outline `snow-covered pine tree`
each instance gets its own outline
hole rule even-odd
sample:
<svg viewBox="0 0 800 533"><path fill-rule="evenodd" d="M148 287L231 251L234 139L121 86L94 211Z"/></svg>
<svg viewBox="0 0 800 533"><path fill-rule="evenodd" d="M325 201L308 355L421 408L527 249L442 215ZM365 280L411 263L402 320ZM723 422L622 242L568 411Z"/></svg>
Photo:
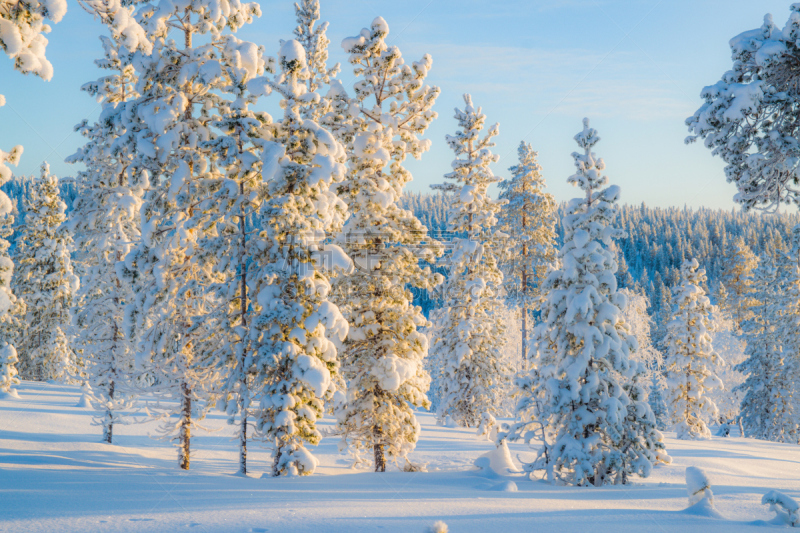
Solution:
<svg viewBox="0 0 800 533"><path fill-rule="evenodd" d="M40 177L35 183L26 202L26 219L17 243L15 284L14 291L26 304L26 314L23 331L19 332L17 345L20 361L20 374L27 379L50 380L68 380L74 370L75 358L70 342L71 310L73 299L79 285L77 277L73 274L70 253L72 238L64 223L66 206L59 196L58 179L49 172L49 167L46 163L42 165Z"/></svg>
<svg viewBox="0 0 800 533"><path fill-rule="evenodd" d="M437 415L442 422L448 418L462 427L477 427L484 414L499 415L497 394L509 374L502 362L502 355L505 324L497 318L501 303L503 275L499 268L497 256L505 240L496 230L497 215L504 202L491 199L488 192L489 186L500 181L490 169L490 164L500 159L490 151L500 127L496 124L484 132L486 117L480 108L474 108L470 94L465 94L465 109L455 109L459 129L455 135L445 137L456 157L452 164L453 171L443 177L452 181L445 186L455 189L454 200L448 214L448 230L454 235L452 252L444 259L449 269L444 295L443 310L435 326L433 349L437 354L442 367L439 385L439 403Z"/></svg>
<svg viewBox="0 0 800 533"><path fill-rule="evenodd" d="M543 469L549 479L576 485L601 485L609 483L626 483L630 475L648 476L654 463L669 460L644 390L638 380L645 370L630 356L637 344L621 314L627 303L625 295L617 291L614 239L623 233L612 225L617 214L616 204L620 191L618 186L604 187L608 180L602 173L606 165L591 150L600 139L585 118L583 131L574 137L583 152L573 154L578 172L568 180L583 190L587 196L570 201L563 219L564 244L559 253L561 267L549 274L543 285L546 296L543 306L543 322L534 329L539 356L528 374L517 379L520 399L517 408L518 421L504 438L545 441L536 460L525 467L530 471Z"/></svg>
<svg viewBox="0 0 800 533"><path fill-rule="evenodd" d="M670 421L670 415L665 397L666 393L666 381L663 373L659 373L656 377L651 386L648 401L656 421L656 426L659 430L664 431L668 429Z"/></svg>
<svg viewBox="0 0 800 533"><path fill-rule="evenodd" d="M696 259L684 261L681 270L681 284L673 289L673 317L668 327L665 369L668 383L667 401L676 430L679 439L704 439L712 437L706 423L717 416L717 407L707 395L707 390L724 386L714 372L714 368L722 364L721 358L714 352L709 331L713 307L701 286L706 280L705 269L700 269Z"/></svg>
<svg viewBox="0 0 800 533"><path fill-rule="evenodd" d="M18 383L16 364L18 360L16 351L11 343L22 327L18 317L24 313L24 305L22 301L16 298L12 290L12 280L14 272L14 265L9 253L10 244L7 239L12 235L12 227L14 223L13 205L7 194L0 189L0 368L0 391L13 395L11 387ZM0 150L0 187L11 178L11 171L6 163L16 164L23 148L17 146L9 154ZM0 94L0 107L4 102Z"/></svg>
<svg viewBox="0 0 800 533"><path fill-rule="evenodd" d="M374 453L375 471L386 471L386 456L395 461L405 458L415 445L421 430L412 408L429 405L426 395L430 380L422 364L428 350L427 337L418 329L428 324L420 308L413 305L408 285L431 290L442 278L419 265L420 261L434 261L436 254L426 229L412 213L401 208L402 189L413 177L402 165L408 154L418 158L430 147L430 141L419 139L436 115L432 108L440 89L423 84L433 60L426 54L420 62L406 65L398 47L387 45L388 25L380 16L356 37L345 39L342 44L357 77L354 98L349 99L340 83L331 88L335 95L333 111L326 121L345 147L348 155L348 175L340 190L351 213L340 238L345 252L355 261L354 275L338 279L339 303L350 326L350 333L342 355L342 372L348 383L347 399L337 414L344 441L357 455L370 448Z"/></svg>
<svg viewBox="0 0 800 533"><path fill-rule="evenodd" d="M728 304L732 311L732 317L738 327L743 321L752 317L752 308L756 303L751 296L752 271L757 267L759 260L740 236L732 244L725 258L725 266L723 272L722 281L729 292L728 299Z"/></svg>
<svg viewBox="0 0 800 533"><path fill-rule="evenodd" d="M251 339L254 349L255 380L262 398L256 415L258 431L274 446L273 476L312 474L318 462L305 446L318 444L322 436L316 425L334 391L331 376L339 371L337 348L347 335L348 326L337 306L330 301L329 270L351 271L352 263L338 246L324 242L333 231L340 231L346 215L346 204L336 195L335 186L345 178L345 150L332 135L312 120L303 118L301 104L318 96L308 92L304 82L308 73L305 52L298 40L283 41L278 60L280 71L275 79L259 78L251 83L279 93L285 116L271 128L271 140L277 144L264 158L268 169L266 199L258 212L261 230L252 242L255 271L251 287L258 304L253 321Z"/></svg>
<svg viewBox="0 0 800 533"><path fill-rule="evenodd" d="M46 48L48 41L44 35L51 30L46 21L59 22L67 10L67 0L31 0L26 2L0 2L0 48L14 63L14 69L25 74L33 74L48 82L52 78L53 67L46 57ZM17 317L24 312L24 303L16 298L11 289L14 265L8 253L9 245L7 238L11 235L14 222L12 204L5 192L0 191L0 365L2 365L0 390L12 394L11 387L18 382L16 365L18 361L16 351L9 341L23 328ZM22 146L16 145L8 153L0 149L0 187L8 182L12 176L10 165L17 165L23 151ZM5 97L0 93L0 108L6 104Z"/></svg>
<svg viewBox="0 0 800 533"><path fill-rule="evenodd" d="M327 91L323 94L322 88L329 85L341 69L338 63L329 68L327 64L329 40L326 34L328 26L327 22L319 23L320 17L320 7L319 0L300 0L300 3L295 3L297 26L294 31L295 38L302 46L305 52L307 67L307 74L305 82L309 94L316 93L321 97L312 100L299 102L302 116L319 123L322 116L330 110L330 100L327 96Z"/></svg>
<svg viewBox="0 0 800 533"><path fill-rule="evenodd" d="M747 209L765 209L776 211L781 204L800 202L800 190L796 185L800 170L795 163L800 155L800 146L797 142L796 111L800 96L796 90L798 82L796 67L798 56L797 40L800 35L800 2L790 6L791 13L785 27L781 30L774 23L771 15L766 15L760 28L743 32L729 41L732 54L733 68L724 73L720 81L703 89L701 95L705 102L686 123L692 135L686 139L689 143L703 138L705 146L726 163L726 180L735 184L738 192L733 199Z"/></svg>
<svg viewBox="0 0 800 533"><path fill-rule="evenodd" d="M144 186L141 174L134 171L132 145L128 141L134 132L128 129L128 122L124 114L125 102L138 96L134 88L136 77L131 61L132 53L138 49L144 52L152 51L152 44L144 38L141 27L130 22L131 11L119 5L99 0L90 3L84 0L84 6L111 27L111 37L101 37L105 56L95 64L108 74L83 86L84 90L103 104L99 120L93 124L84 121L75 128L88 142L66 161L83 164L86 168L78 173L80 195L74 201L69 223L75 239L76 257L82 272L80 290L77 295L74 312L76 329L75 348L82 359L88 393L95 409L101 413L98 422L103 428L103 441L112 444L114 423L120 419L119 411L130 405L130 394L123 391L134 370L135 339L126 335L124 325L125 307L133 302L133 288L121 277L117 266L140 240L139 213ZM124 19L128 21L127 28L139 29L128 36L121 36L113 25Z"/></svg>
<svg viewBox="0 0 800 533"><path fill-rule="evenodd" d="M237 425L239 448L238 474L246 476L248 434L258 393L255 389L255 362L251 338L253 306L251 285L254 254L261 252L251 244L258 209L264 199L266 191L262 177L264 154L275 144L268 140L271 136L272 119L266 112L255 112L250 108L258 99L248 88L248 83L274 68L274 58L264 56L261 47L228 37L227 60L219 63L230 83L229 89L232 99L221 99L216 103L218 116L212 124L220 134L203 144L214 156L220 172L207 176L208 196L197 204L191 224L202 229L195 258L202 267L217 274L217 281L209 286L208 291L215 301L208 314L195 320L192 330L195 357L216 367L222 381L216 393L216 406L228 414L228 424Z"/></svg>
<svg viewBox="0 0 800 533"><path fill-rule="evenodd" d="M257 47L238 40L231 34L261 14L258 4L233 0L225 3L224 9L217 3L192 0L185 2L142 5L137 12L137 19L155 46L151 55L137 53L133 61L137 78L136 91L141 95L127 104L130 112L143 127L133 140L138 157L133 164L140 172L148 172L150 182L142 208L142 242L125 260L125 276L136 284L136 304L128 325L137 329L141 339L142 364L156 379L151 391L177 402L177 407L165 410L164 436L177 434L179 467L189 469L191 428L209 405L207 401L218 384L217 364L207 351L195 352L202 329L195 326L218 303L208 292L212 284L224 282L224 273L206 268L199 259L199 239L207 232L216 232L215 226L203 227L197 220L199 206L225 181L217 156L210 143L218 134L212 127L219 118L218 109L236 81L229 77L231 70L222 66L232 64L255 73L258 68ZM194 46L194 35L202 36L201 44ZM174 33L180 38L179 43L172 39Z"/></svg>
<svg viewBox="0 0 800 533"><path fill-rule="evenodd" d="M510 178L500 183L500 198L508 202L499 213L500 229L510 237L507 258L502 264L507 296L521 308L522 352L523 365L527 365L528 355L528 336L529 312L537 309L542 295L540 289L549 268L554 263L556 255L555 242L556 204L552 195L544 191L545 185L541 167L536 159L538 155L528 143L521 142L518 151L519 163L509 169L512 174Z"/></svg>
<svg viewBox="0 0 800 533"><path fill-rule="evenodd" d="M776 428L780 428L784 442L800 443L800 369L800 225L796 225L792 230L791 247L788 251L778 252L778 296L779 314L776 326L778 338L782 345L782 358L780 371L775 381L771 382L773 399L771 403L777 419Z"/></svg>
<svg viewBox="0 0 800 533"><path fill-rule="evenodd" d="M636 339L637 348L631 355L631 359L640 362L644 371L642 382L649 387L658 380L658 375L663 371L663 354L653 346L651 335L653 320L647 311L651 304L643 291L635 291L631 289L622 289L619 291L626 296L627 304L622 311L622 318L628 326L630 334Z"/></svg>
<svg viewBox="0 0 800 533"><path fill-rule="evenodd" d="M799 250L796 241L794 249L782 258L777 269L764 262L754 271L752 280L753 296L757 303L750 318L741 324L747 343L745 353L749 357L734 368L745 375L745 381L736 388L744 392L740 410L745 436L772 441L798 443L798 422L795 412L793 393L796 389L797 332L800 290L800 273L796 254Z"/></svg>

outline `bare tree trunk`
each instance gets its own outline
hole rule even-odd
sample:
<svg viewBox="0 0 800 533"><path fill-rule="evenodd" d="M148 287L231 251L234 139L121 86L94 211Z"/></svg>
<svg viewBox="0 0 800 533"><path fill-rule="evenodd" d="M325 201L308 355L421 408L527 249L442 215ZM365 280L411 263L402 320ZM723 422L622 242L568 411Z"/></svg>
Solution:
<svg viewBox="0 0 800 533"><path fill-rule="evenodd" d="M522 254L523 258L522 281L522 315L521 319L522 347L522 356L523 370L527 370L527 293L528 286L527 277L527 264L528 253L527 242L523 242L523 247ZM523 208L522 219L522 229L523 237L525 237L525 231L527 223L525 208L529 207L527 205ZM523 193L527 192L523 183Z"/></svg>
<svg viewBox="0 0 800 533"><path fill-rule="evenodd" d="M386 466L384 450L384 446L381 441L383 433L380 427L377 424L373 426L373 447L375 466L375 472L385 472Z"/></svg>
<svg viewBox="0 0 800 533"><path fill-rule="evenodd" d="M276 445L276 449L275 456L273 463L272 474L273 477L280 477L280 472L279 465L282 454L281 448Z"/></svg>
<svg viewBox="0 0 800 533"><path fill-rule="evenodd" d="M112 444L113 430L113 412L111 408L107 408L106 413L106 422L104 430L105 443ZM115 383L112 379L109 384L109 392L108 394L110 402L113 402L115 390Z"/></svg>
<svg viewBox="0 0 800 533"><path fill-rule="evenodd" d="M192 407L191 392L188 383L184 382L181 385L183 396L183 402L182 417L179 438L179 464L181 469L188 470L190 466L190 448L191 426Z"/></svg>
<svg viewBox="0 0 800 533"><path fill-rule="evenodd" d="M383 432L376 419L373 423L372 433L373 437L373 450L375 466L375 472L385 472L386 466L383 439ZM377 403L383 394L380 387L376 385L373 391L373 402Z"/></svg>
<svg viewBox="0 0 800 533"><path fill-rule="evenodd" d="M522 345L522 356L523 370L527 369L527 294L527 273L525 269L523 269L522 277L523 299L522 297L521 323ZM524 247L522 251L526 251Z"/></svg>
<svg viewBox="0 0 800 533"><path fill-rule="evenodd" d="M241 376L239 396L239 407L241 420L239 440L240 440L239 473L243 475L247 475L247 410L248 406L244 395L249 393L247 376L245 366L247 359L247 346L248 338L244 338L245 346L242 352L240 367ZM247 292L246 237L246 229L244 208L242 207L240 215L240 249L239 253L240 275L241 324L245 331L247 330L247 316L248 296ZM244 195L244 183L243 180L240 184L240 194ZM242 150L240 145L240 155Z"/></svg>

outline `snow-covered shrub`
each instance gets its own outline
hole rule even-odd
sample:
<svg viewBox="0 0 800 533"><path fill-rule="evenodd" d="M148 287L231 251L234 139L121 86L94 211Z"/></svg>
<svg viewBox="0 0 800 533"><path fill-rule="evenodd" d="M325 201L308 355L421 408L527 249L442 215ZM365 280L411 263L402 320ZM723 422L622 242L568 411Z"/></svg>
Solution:
<svg viewBox="0 0 800 533"><path fill-rule="evenodd" d="M491 477L500 476L504 476L517 471L512 459L506 440L501 440L494 450L486 453L475 459L474 464L477 467L486 475Z"/></svg>
<svg viewBox="0 0 800 533"><path fill-rule="evenodd" d="M19 385L20 381L17 376L17 370L15 365L18 361L17 353L14 347L6 342L3 342L0 346L0 393L4 393L12 396L16 396L16 391L12 388L16 385Z"/></svg>
<svg viewBox="0 0 800 533"><path fill-rule="evenodd" d="M762 499L762 504L770 504L770 510L776 513L776 521L794 527L800 527L800 507L797 501L785 494L781 492L773 490L764 495Z"/></svg>
<svg viewBox="0 0 800 533"><path fill-rule="evenodd" d="M711 487L711 483L708 477L704 471L698 467L691 466L686 468L685 473L689 505L694 505L704 499L713 505L713 493Z"/></svg>
<svg viewBox="0 0 800 533"><path fill-rule="evenodd" d="M480 437L484 437L490 441L494 441L497 434L498 426L496 418L490 412L484 412L481 416L480 422L478 426L476 434Z"/></svg>

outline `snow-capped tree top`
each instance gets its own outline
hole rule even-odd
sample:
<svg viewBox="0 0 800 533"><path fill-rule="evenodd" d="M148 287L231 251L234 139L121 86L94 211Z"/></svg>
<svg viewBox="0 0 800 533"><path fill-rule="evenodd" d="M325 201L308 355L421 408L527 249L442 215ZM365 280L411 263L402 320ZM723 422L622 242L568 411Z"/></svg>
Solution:
<svg viewBox="0 0 800 533"><path fill-rule="evenodd" d="M44 23L47 19L57 24L67 12L67 0L29 0L25 2L14 2L4 1L0 3L0 47L14 62L14 68L23 73L36 75L47 81L51 80L53 73L53 66L45 57L46 48L48 41L43 35L50 32L50 26Z"/></svg>
<svg viewBox="0 0 800 533"><path fill-rule="evenodd" d="M475 110L470 94L464 94L465 110L455 109L455 117L458 122L459 130L453 135L446 135L446 141L457 157L452 163L453 172L446 174L444 178L456 182L442 185L435 185L434 188L458 193L448 214L448 227L451 232L469 232L472 239L476 239L479 233L485 234L480 240L490 239L491 230L497 223L496 215L506 200L494 201L488 194L488 186L501 180L492 173L490 164L498 161L500 157L490 151L495 144L492 139L499 133L499 125L495 124L484 134L486 116L481 112L481 108Z"/></svg>
<svg viewBox="0 0 800 533"><path fill-rule="evenodd" d="M146 54L152 53L153 44L135 16L135 6L121 0L78 0L79 4L89 13L99 18L108 28L113 39L119 43L129 52L141 51Z"/></svg>
<svg viewBox="0 0 800 533"><path fill-rule="evenodd" d="M279 60L282 68L283 68L288 72L299 72L306 68L306 55L304 50L298 41L294 40L283 41L279 54Z"/></svg>
<svg viewBox="0 0 800 533"><path fill-rule="evenodd" d="M476 159L480 159L480 168L484 168L483 163L493 163L499 161L499 156L491 153L488 149L496 146L492 139L499 134L499 123L494 124L481 140L480 136L485 126L486 115L482 113L482 108L478 107L477 112L472 103L472 98L470 94L464 94L465 107L463 111L455 107L455 117L461 129L452 136L446 136L447 143L457 155L467 154L474 165ZM456 159L453 163L453 168L457 172L462 165L463 161Z"/></svg>
<svg viewBox="0 0 800 533"><path fill-rule="evenodd" d="M314 92L319 89L321 84L330 84L332 78L336 76L340 70L340 64L335 64L332 68L327 68L328 53L327 48L330 42L326 35L328 25L327 21L316 25L320 18L320 11L319 0L302 0L301 4L295 3L295 8L298 24L294 31L296 37L306 51L309 73L308 84L309 92Z"/></svg>
<svg viewBox="0 0 800 533"><path fill-rule="evenodd" d="M218 37L226 27L234 32L243 26L252 22L254 17L261 17L261 10L259 4L255 2L242 2L238 0L160 0L157 5L144 5L136 14L137 18L151 39L166 38L172 28L177 28L189 34L211 34Z"/></svg>
<svg viewBox="0 0 800 533"><path fill-rule="evenodd" d="M360 77L354 87L357 102L362 103L370 96L375 96L375 104L372 109L364 109L360 111L385 128L391 128L404 136L403 140L407 142L415 141L420 144L421 151L426 151L430 145L429 141L417 141L411 136L416 133L422 133L436 115L431 109L440 89L428 87L422 83L432 65L432 57L426 53L420 62L415 62L410 66L406 65L397 46L388 46L385 41L389 31L388 24L380 16L373 21L371 29L362 29L360 36L343 39L342 46L350 55L349 62L355 66L354 74ZM382 109L383 101L392 100L389 110Z"/></svg>
<svg viewBox="0 0 800 533"><path fill-rule="evenodd" d="M589 194L593 191L605 185L608 181L607 177L602 175L605 165L602 159L597 157L591 150L592 148L600 139L595 129L589 127L589 119L584 117L583 124L583 130L574 137L579 146L585 150L583 154L576 152L572 153L577 169L577 173L568 178L568 183L574 184Z"/></svg>

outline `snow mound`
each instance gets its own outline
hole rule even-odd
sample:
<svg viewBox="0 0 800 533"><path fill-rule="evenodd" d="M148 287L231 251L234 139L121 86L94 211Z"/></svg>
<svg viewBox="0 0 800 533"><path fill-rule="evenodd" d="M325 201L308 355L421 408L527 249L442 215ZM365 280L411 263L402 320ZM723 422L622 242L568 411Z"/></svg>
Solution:
<svg viewBox="0 0 800 533"><path fill-rule="evenodd" d="M775 523L787 525L794 527L800 527L800 508L796 500L781 492L773 490L767 493L762 499L762 504L770 504L770 510L776 513Z"/></svg>
<svg viewBox="0 0 800 533"><path fill-rule="evenodd" d="M89 399L87 394L83 393L80 397L78 401L75 405L76 408L90 408L91 406Z"/></svg>
<svg viewBox="0 0 800 533"><path fill-rule="evenodd" d="M518 492L518 487L514 481L504 481L490 488L489 490L500 492Z"/></svg>
<svg viewBox="0 0 800 533"><path fill-rule="evenodd" d="M703 498L702 500L686 509L683 513L698 516L717 519L725 519L714 507L712 501L708 498Z"/></svg>
<svg viewBox="0 0 800 533"><path fill-rule="evenodd" d="M496 449L482 455L474 461L474 465L481 469L483 472L491 477L508 475L512 473L518 473L515 467L505 440L498 445Z"/></svg>
<svg viewBox="0 0 800 533"><path fill-rule="evenodd" d="M11 389L7 392L0 391L0 400L5 400L20 399L19 395L15 389Z"/></svg>

